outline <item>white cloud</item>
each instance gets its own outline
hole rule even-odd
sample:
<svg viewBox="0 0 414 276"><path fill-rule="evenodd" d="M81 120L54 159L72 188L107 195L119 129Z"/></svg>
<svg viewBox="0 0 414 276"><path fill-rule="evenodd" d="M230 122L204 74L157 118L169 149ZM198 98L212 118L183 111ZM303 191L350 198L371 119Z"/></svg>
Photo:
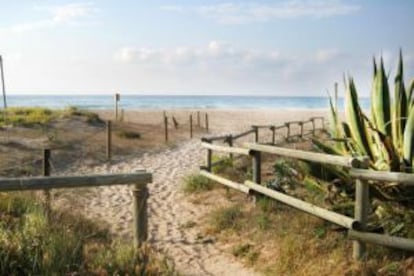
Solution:
<svg viewBox="0 0 414 276"><path fill-rule="evenodd" d="M231 67L244 66L251 66L270 64L275 65L286 62L289 58L281 56L278 51L262 51L237 48L228 43L212 40L207 45L195 47L180 47L168 49L163 48L135 47L125 47L118 50L114 56L115 60L125 63L147 65L155 66L156 65L165 66L165 65L178 67L187 66L191 66L195 67L200 66L208 67L223 66Z"/></svg>
<svg viewBox="0 0 414 276"><path fill-rule="evenodd" d="M93 3L72 3L67 5L48 7L35 7L34 10L40 12L44 12L47 14L44 19L20 23L4 28L0 28L0 34L11 34L39 30L47 28L52 28L60 25L67 24L76 24L80 22L80 20L87 18L97 13L98 9L96 7Z"/></svg>
<svg viewBox="0 0 414 276"><path fill-rule="evenodd" d="M93 3L73 3L65 5L62 6L52 7L49 9L51 13L53 16L53 21L58 22L67 22L88 16L97 12L97 9Z"/></svg>
<svg viewBox="0 0 414 276"><path fill-rule="evenodd" d="M184 12L197 14L220 23L231 24L239 24L253 22L262 22L280 19L290 19L302 17L319 18L351 14L357 12L361 6L347 3L341 0L286 0L278 3L266 3L262 4L256 3L225 3L210 5L196 6L190 7L175 5L177 6L164 6L160 8L166 11L182 13Z"/></svg>
<svg viewBox="0 0 414 276"><path fill-rule="evenodd" d="M227 87L237 87L242 90L249 89L253 91L254 87L268 91L272 86L281 88L283 92L294 89L300 92L298 87L311 87L316 89L315 93L321 92L323 94L326 88L332 83L341 79L343 71L355 67L355 61L346 60L347 55L336 49L323 49L312 52L292 55L275 50L261 50L236 47L228 43L217 41L212 41L202 46L169 48L133 47L125 47L120 49L113 55L119 65L123 64L133 71L147 70L153 74L159 75L161 79L188 79L184 83L190 87L199 85L209 87ZM360 69L361 64L357 62Z"/></svg>

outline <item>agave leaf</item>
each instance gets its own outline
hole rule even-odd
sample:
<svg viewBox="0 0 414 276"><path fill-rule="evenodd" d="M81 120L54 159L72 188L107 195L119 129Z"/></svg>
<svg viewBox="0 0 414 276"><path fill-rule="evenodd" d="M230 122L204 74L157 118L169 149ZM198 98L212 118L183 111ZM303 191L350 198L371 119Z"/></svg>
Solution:
<svg viewBox="0 0 414 276"><path fill-rule="evenodd" d="M414 105L414 78L412 78L410 83L409 88L407 92L407 116L409 113L411 108L412 109Z"/></svg>
<svg viewBox="0 0 414 276"><path fill-rule="evenodd" d="M407 97L404 84L403 75L403 66L402 53L400 49L399 59L397 73L394 81L395 85L394 100L392 107L392 136L394 145L400 153L402 153L403 137L404 130L406 121L407 111Z"/></svg>
<svg viewBox="0 0 414 276"><path fill-rule="evenodd" d="M404 139L403 156L405 164L412 167L414 166L414 108L411 108L410 113L408 117L404 133ZM414 172L414 169L411 170Z"/></svg>
<svg viewBox="0 0 414 276"><path fill-rule="evenodd" d="M372 161L373 156L371 151L367 135L367 131L366 127L360 106L359 107L357 92L354 83L352 79L350 79L347 88L345 96L345 114L353 140L354 140L358 150L358 153L363 156L369 156Z"/></svg>
<svg viewBox="0 0 414 276"><path fill-rule="evenodd" d="M373 58L373 81L371 91L371 101L372 103L372 100L375 96L377 88L376 87L377 66L375 58L375 55ZM377 125L374 108L374 105L371 103L370 108L372 121L373 121L375 125Z"/></svg>
<svg viewBox="0 0 414 276"><path fill-rule="evenodd" d="M377 129L378 129L385 134L392 136L390 117L390 99L388 81L384 67L383 60L381 57L380 65L374 79L374 85L372 93L371 104L371 109L375 124Z"/></svg>
<svg viewBox="0 0 414 276"><path fill-rule="evenodd" d="M312 142L317 148L323 152L328 154L339 155L343 155L343 152L339 150L335 147L323 143L317 139L313 138L311 138Z"/></svg>
<svg viewBox="0 0 414 276"><path fill-rule="evenodd" d="M333 138L339 138L339 139L343 138L343 134L342 130L341 123L338 117L337 100L337 94L335 94L335 104L333 104L332 98L329 94L330 114L330 133ZM337 143L336 146L338 150L346 154L346 150L343 144L344 143Z"/></svg>
<svg viewBox="0 0 414 276"><path fill-rule="evenodd" d="M376 129L372 122L363 114L364 118L367 123L369 128L371 131L370 133L373 140L372 148L374 153L374 159L375 166L379 170L387 170L391 169L393 171L397 171L400 169L400 165L399 160L400 160L400 156L392 141L391 137L383 134L380 130Z"/></svg>

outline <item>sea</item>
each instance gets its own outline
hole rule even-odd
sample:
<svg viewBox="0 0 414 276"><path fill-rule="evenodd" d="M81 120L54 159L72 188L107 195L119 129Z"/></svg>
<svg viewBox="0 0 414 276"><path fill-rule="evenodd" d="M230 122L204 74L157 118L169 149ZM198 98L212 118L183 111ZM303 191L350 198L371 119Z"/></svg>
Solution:
<svg viewBox="0 0 414 276"><path fill-rule="evenodd" d="M318 110L329 108L329 102L327 97L300 97L278 96L191 96L166 95L164 96L159 95L155 96L151 95L121 95L118 103L120 108L126 109L279 109L277 110L314 109ZM113 108L115 100L114 95L7 95L7 105L11 107L27 107L31 106L42 107L53 109L59 109L69 107L77 107L83 109L109 109ZM369 105L369 98L360 98L360 104L363 109L368 109ZM338 108L343 109L344 99L338 98ZM1 99L0 106L3 106Z"/></svg>

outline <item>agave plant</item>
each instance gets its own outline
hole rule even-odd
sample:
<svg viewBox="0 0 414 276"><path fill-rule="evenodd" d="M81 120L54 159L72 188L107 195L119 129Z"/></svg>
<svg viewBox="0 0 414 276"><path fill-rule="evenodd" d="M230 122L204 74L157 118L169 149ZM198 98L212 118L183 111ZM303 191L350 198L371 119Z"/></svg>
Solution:
<svg viewBox="0 0 414 276"><path fill-rule="evenodd" d="M345 121L341 122L337 106L337 96L334 103L330 96L330 134L334 143L326 144L314 139L314 143L320 150L334 154L352 156L368 156L370 161L370 168L375 170L409 172L414 172L414 78L406 90L403 73L403 58L400 50L397 72L394 81L394 96L391 100L388 78L385 72L383 58L377 66L375 58L373 64L374 70L371 95L370 118L364 113L359 103L357 89L353 79L349 77L345 82Z"/></svg>

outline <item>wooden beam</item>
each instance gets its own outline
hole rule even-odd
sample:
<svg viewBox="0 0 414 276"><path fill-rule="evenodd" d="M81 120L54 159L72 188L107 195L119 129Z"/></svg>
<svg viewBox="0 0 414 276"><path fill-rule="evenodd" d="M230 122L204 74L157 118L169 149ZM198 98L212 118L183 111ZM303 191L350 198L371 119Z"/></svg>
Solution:
<svg viewBox="0 0 414 276"><path fill-rule="evenodd" d="M244 136L246 136L252 133L255 133L255 130L253 129L246 131L239 134L233 136L232 139L235 140L240 138Z"/></svg>
<svg viewBox="0 0 414 276"><path fill-rule="evenodd" d="M414 241L413 239L409 239L397 237L381 234L372 233L356 231L354 230L349 230L348 232L348 236L350 239L354 239L385 246L395 248L401 249L403 250L414 251Z"/></svg>
<svg viewBox="0 0 414 276"><path fill-rule="evenodd" d="M245 181L245 186L255 191L270 197L288 205L313 215L336 224L344 227L348 229L359 229L359 223L352 218L333 212L309 203L303 201L277 191L270 189L258 184L251 181Z"/></svg>
<svg viewBox="0 0 414 276"><path fill-rule="evenodd" d="M211 173L201 169L200 174L212 180L229 187L240 191L247 194L249 193L249 188L242 184L228 180L228 179L221 177Z"/></svg>
<svg viewBox="0 0 414 276"><path fill-rule="evenodd" d="M206 142L203 142L201 143L202 147L203 147L207 149L222 152L233 153L237 154L248 155L250 154L250 150L245 148L232 147L216 145L211 144Z"/></svg>
<svg viewBox="0 0 414 276"><path fill-rule="evenodd" d="M11 191L34 190L65 188L90 187L99 186L121 185L130 184L141 184L150 183L152 180L152 175L143 171L140 172L125 174L90 175L80 176L57 176L41 177L19 178L0 178L0 191Z"/></svg>
<svg viewBox="0 0 414 276"><path fill-rule="evenodd" d="M406 173L390 172L380 171L376 171L364 169L356 169L352 168L350 171L350 175L355 178L357 178L363 180L372 180L388 182L396 182L399 184L414 186L414 174Z"/></svg>
<svg viewBox="0 0 414 276"><path fill-rule="evenodd" d="M279 147L264 145L253 143L245 143L244 146L249 149L278 155L288 157L315 162L322 163L347 167L354 167L358 166L362 162L357 158L351 158L334 155L312 152L300 150L290 149Z"/></svg>

